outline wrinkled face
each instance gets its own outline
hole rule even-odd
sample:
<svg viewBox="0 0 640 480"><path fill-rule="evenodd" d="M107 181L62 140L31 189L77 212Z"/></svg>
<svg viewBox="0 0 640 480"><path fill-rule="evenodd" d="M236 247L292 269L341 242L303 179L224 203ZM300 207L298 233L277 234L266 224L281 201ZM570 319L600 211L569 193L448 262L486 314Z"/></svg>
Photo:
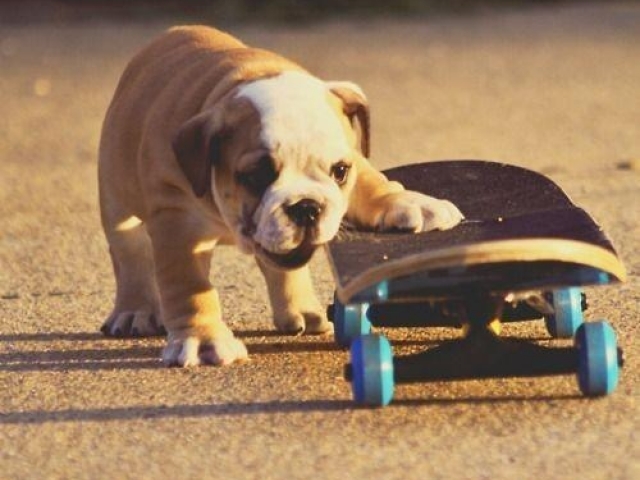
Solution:
<svg viewBox="0 0 640 480"><path fill-rule="evenodd" d="M287 72L277 76L245 84L238 89L235 98L237 120L220 142L220 160L212 171L212 190L219 209L241 248L246 252L255 254L268 264L281 268L296 268L306 263L317 247L334 237L346 212L349 195L355 181L355 159L360 153L355 146L356 136L343 110L343 104L324 83L312 76L296 72Z"/></svg>

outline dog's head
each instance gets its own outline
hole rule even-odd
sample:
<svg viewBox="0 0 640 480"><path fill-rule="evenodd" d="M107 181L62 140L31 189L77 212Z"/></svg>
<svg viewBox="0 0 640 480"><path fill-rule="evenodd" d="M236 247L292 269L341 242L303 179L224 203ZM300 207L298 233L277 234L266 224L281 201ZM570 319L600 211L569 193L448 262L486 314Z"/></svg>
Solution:
<svg viewBox="0 0 640 480"><path fill-rule="evenodd" d="M349 82L324 82L306 73L292 71L240 85L209 110L203 112L185 123L178 132L173 145L176 157L197 196L202 196L211 191L218 209L242 250L254 253L267 263L282 268L297 268L308 261L317 247L333 238L347 209L348 200L356 180L356 158L369 155L369 113L365 97L359 87Z"/></svg>

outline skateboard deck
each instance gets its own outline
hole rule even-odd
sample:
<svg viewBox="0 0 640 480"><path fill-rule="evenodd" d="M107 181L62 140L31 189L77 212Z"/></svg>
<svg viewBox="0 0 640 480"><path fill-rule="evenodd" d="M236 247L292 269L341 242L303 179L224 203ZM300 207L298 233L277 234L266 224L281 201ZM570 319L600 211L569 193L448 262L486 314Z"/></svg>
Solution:
<svg viewBox="0 0 640 480"><path fill-rule="evenodd" d="M389 179L399 181L407 188L452 201L466 215L463 223L450 230L419 233L383 233L343 228L340 233L326 248L336 284L336 294L341 303L450 298L467 295L471 292L513 292L607 283L625 280L626 273L610 241L600 227L585 211L574 204L558 185L543 175L520 167L495 162L463 160L431 162L398 167L384 172Z"/></svg>

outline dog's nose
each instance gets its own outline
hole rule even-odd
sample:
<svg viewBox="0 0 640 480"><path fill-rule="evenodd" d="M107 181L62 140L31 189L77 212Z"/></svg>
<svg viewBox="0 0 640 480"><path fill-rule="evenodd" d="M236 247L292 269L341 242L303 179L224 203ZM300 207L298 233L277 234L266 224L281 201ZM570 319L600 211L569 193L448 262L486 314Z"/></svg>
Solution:
<svg viewBox="0 0 640 480"><path fill-rule="evenodd" d="M310 227L316 224L322 212L322 206L317 201L310 199L304 199L296 203L284 207L285 212L294 223L300 227Z"/></svg>

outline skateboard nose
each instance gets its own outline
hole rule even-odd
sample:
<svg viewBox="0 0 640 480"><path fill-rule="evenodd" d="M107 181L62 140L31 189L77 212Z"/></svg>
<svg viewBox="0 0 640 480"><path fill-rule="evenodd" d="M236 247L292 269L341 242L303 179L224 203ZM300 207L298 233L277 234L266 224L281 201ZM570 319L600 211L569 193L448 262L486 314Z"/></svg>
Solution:
<svg viewBox="0 0 640 480"><path fill-rule="evenodd" d="M316 225L322 212L322 205L316 201L311 199L304 199L293 204L284 206L285 213L298 227L310 227Z"/></svg>

